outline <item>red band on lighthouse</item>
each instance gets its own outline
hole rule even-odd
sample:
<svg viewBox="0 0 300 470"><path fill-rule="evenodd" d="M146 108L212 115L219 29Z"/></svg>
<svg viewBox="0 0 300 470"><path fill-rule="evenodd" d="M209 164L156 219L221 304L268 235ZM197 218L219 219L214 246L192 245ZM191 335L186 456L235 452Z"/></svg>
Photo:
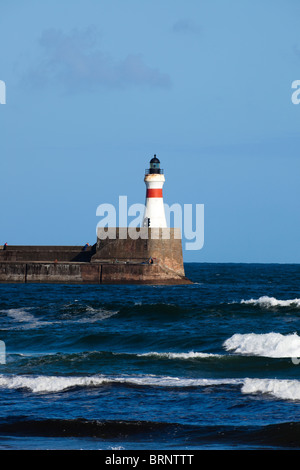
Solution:
<svg viewBox="0 0 300 470"><path fill-rule="evenodd" d="M146 198L162 198L163 196L162 192L162 188L148 188L146 194Z"/></svg>

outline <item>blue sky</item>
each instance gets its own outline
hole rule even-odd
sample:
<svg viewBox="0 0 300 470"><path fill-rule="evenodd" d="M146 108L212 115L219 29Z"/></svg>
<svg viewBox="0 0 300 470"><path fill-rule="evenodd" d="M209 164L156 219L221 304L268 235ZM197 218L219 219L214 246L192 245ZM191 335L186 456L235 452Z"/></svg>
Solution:
<svg viewBox="0 0 300 470"><path fill-rule="evenodd" d="M103 203L118 204L119 195L128 195L128 204L145 202L144 170L153 154L157 154L165 171L164 201L169 204L205 204L205 243L200 251L184 251L184 261L211 262L300 262L300 184L300 107L291 103L292 82L300 78L300 6L298 0L188 0L127 0L25 1L1 2L0 31L0 79L6 82L6 105L0 105L0 199L0 244L77 244L94 243L96 239L96 208Z"/></svg>

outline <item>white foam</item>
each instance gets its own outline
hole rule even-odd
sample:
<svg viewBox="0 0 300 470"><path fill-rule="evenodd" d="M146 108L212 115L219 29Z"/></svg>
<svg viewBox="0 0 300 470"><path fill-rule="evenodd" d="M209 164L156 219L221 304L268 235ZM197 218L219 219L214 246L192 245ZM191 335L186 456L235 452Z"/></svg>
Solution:
<svg viewBox="0 0 300 470"><path fill-rule="evenodd" d="M101 309L96 309L90 306L86 306L86 310L88 314L88 317L84 317L76 321L76 322L81 323L91 323L101 321L111 317L115 315L120 312L118 311L113 311L107 310L100 308Z"/></svg>
<svg viewBox="0 0 300 470"><path fill-rule="evenodd" d="M2 329L8 330L23 329L31 329L55 324L78 323L92 323L102 321L118 313L118 311L113 311L102 309L103 308L96 309L88 305L86 308L85 316L78 318L72 316L67 319L65 317L61 319L53 321L48 321L42 320L37 317L28 311L33 309L31 307L25 308L14 309L0 310L0 313L6 314L11 320L11 326Z"/></svg>
<svg viewBox="0 0 300 470"><path fill-rule="evenodd" d="M191 351L186 353L180 352L182 353L164 352L150 352L146 353L138 354L138 356L144 356L159 357L171 359L191 359L200 358L217 357L221 357L221 356L217 354L207 353L197 352Z"/></svg>
<svg viewBox="0 0 300 470"><path fill-rule="evenodd" d="M254 394L259 393L268 394L277 398L287 400L300 400L300 382L297 380L290 380L268 379L254 379L246 378L243 385L241 389L242 393L247 394Z"/></svg>
<svg viewBox="0 0 300 470"><path fill-rule="evenodd" d="M98 385L102 384L104 380L100 378L86 377L72 377L38 376L8 376L0 375L0 387L2 388L15 389L26 388L36 393L41 392L57 392L76 386L85 386Z"/></svg>
<svg viewBox="0 0 300 470"><path fill-rule="evenodd" d="M214 385L231 384L239 384L242 382L237 379L197 379L150 375L134 376L92 376L84 377L40 376L10 376L0 375L0 388L15 389L26 388L36 393L45 392L59 392L74 387L79 387L100 386L106 383L123 383L135 385L148 386L177 387L189 387L194 386L198 387Z"/></svg>
<svg viewBox="0 0 300 470"><path fill-rule="evenodd" d="M214 385L231 384L239 384L241 380L235 379L202 379L182 378L165 376L161 376L147 375L149 376L123 377L118 378L114 381L139 385L157 386L170 387L194 387L192 386L198 387Z"/></svg>
<svg viewBox="0 0 300 470"><path fill-rule="evenodd" d="M236 353L244 355L251 355L276 358L295 357L300 357L300 338L296 333L285 335L278 333L270 332L272 333L260 334L251 333L249 334L235 334L224 342L223 345L227 351L233 351Z"/></svg>
<svg viewBox="0 0 300 470"><path fill-rule="evenodd" d="M41 321L32 314L27 311L32 309L30 308L21 308L17 309L13 309L1 310L0 312L5 314L12 319L13 325L12 327L2 328L8 330L13 329L30 329L35 328L48 323L49 322Z"/></svg>
<svg viewBox="0 0 300 470"><path fill-rule="evenodd" d="M241 392L244 394L268 394L274 397L285 400L300 400L300 381L296 380L262 379L253 378L237 379L197 379L150 375L136 376L87 376L83 377L43 376L10 376L0 375L0 388L13 389L20 389L25 388L35 393L47 393L60 392L68 389L72 387L81 387L100 386L106 383L124 383L136 385L147 386L178 387L200 387L230 385L241 385Z"/></svg>
<svg viewBox="0 0 300 470"><path fill-rule="evenodd" d="M300 299L298 298L286 300L279 300L274 297L264 296L262 296L257 299L242 300L240 303L242 304L246 304L259 305L268 308L280 306L278 307L300 307Z"/></svg>
<svg viewBox="0 0 300 470"><path fill-rule="evenodd" d="M9 316L14 320L20 322L30 322L35 321L35 317L23 308L18 308L20 309L9 309L5 311L1 311L4 312L6 312L8 316Z"/></svg>

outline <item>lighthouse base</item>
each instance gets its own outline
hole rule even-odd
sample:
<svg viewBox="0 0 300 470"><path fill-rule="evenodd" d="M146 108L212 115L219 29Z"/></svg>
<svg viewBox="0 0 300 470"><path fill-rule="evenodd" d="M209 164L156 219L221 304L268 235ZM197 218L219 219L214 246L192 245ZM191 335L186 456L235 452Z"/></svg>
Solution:
<svg viewBox="0 0 300 470"><path fill-rule="evenodd" d="M0 250L0 283L54 283L77 284L158 284L163 285L192 284L185 276L183 262L180 232L178 229L161 229L141 228L139 233L138 229L124 228L98 229L98 235L96 244L86 249L76 246L7 246L5 250Z"/></svg>
<svg viewBox="0 0 300 470"><path fill-rule="evenodd" d="M183 261L181 238L180 229L174 228L125 228L99 228L98 232L96 253L91 260L94 263L99 263L103 264L103 273L102 278L105 283L105 277L112 277L115 279L121 279L123 278L135 280L135 282L166 283L191 283L185 276Z"/></svg>

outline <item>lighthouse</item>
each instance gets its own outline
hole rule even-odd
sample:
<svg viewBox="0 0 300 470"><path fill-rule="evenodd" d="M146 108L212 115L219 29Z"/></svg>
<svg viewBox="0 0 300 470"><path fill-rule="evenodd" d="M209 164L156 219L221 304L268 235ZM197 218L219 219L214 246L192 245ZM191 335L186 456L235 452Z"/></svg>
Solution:
<svg viewBox="0 0 300 470"><path fill-rule="evenodd" d="M145 170L145 176L144 180L146 185L146 196L145 211L143 221L143 226L153 228L167 228L163 198L163 194L162 190L165 179L163 170L160 167L160 161L155 155L150 161L150 168Z"/></svg>

